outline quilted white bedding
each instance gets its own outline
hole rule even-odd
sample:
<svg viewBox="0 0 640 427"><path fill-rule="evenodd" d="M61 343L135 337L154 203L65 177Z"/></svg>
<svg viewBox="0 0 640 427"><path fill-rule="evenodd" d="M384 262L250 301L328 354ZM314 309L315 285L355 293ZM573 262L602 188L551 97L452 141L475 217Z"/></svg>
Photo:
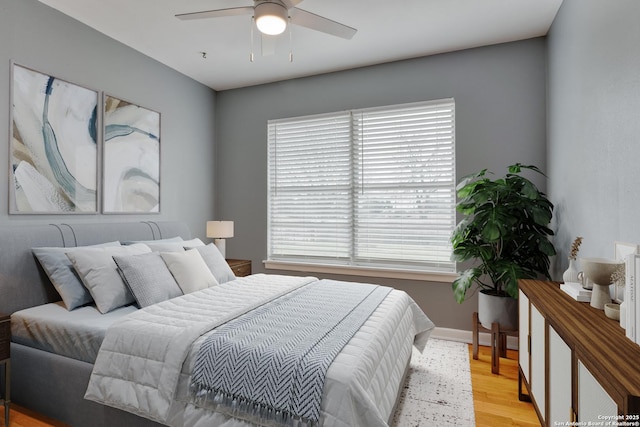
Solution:
<svg viewBox="0 0 640 427"><path fill-rule="evenodd" d="M249 423L199 407L192 402L189 391L190 375L199 347L211 329L272 299L313 281L315 278L257 274L160 303L135 312L113 325L108 331L97 358L85 398L134 413L173 426L251 426ZM413 345L422 350L434 325L406 293L395 290L390 293L339 354L329 368L323 391L321 419L324 426L387 426Z"/></svg>

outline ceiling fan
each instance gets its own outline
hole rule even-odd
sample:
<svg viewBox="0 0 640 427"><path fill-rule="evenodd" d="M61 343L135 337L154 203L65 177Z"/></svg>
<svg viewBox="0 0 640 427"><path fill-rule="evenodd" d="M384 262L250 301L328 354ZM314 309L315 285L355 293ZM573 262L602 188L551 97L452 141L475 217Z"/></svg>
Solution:
<svg viewBox="0 0 640 427"><path fill-rule="evenodd" d="M329 19L295 7L303 0L254 0L254 6L249 6L220 9L196 12L177 14L176 18L183 20L204 19L229 16L244 15L253 15L257 27L260 32L267 35L277 35L283 33L289 23L297 25L346 39L351 39L358 30Z"/></svg>

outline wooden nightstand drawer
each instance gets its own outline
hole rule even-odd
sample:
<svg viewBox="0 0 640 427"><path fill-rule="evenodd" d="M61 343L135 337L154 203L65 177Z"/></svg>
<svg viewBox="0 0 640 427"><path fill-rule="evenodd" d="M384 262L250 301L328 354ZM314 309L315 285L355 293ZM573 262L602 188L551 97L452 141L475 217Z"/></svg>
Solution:
<svg viewBox="0 0 640 427"><path fill-rule="evenodd" d="M252 269L251 260L227 259L227 262L231 268L233 272L236 277L243 277L252 274Z"/></svg>
<svg viewBox="0 0 640 427"><path fill-rule="evenodd" d="M0 314L0 361L4 360L9 359L10 355L10 347L11 331L10 316L8 315Z"/></svg>

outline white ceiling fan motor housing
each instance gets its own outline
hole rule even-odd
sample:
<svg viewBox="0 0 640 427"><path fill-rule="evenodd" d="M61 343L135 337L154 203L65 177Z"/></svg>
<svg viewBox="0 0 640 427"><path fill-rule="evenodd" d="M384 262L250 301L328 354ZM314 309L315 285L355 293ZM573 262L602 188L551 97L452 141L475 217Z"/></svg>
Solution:
<svg viewBox="0 0 640 427"><path fill-rule="evenodd" d="M276 1L255 2L254 15L257 28L263 33L269 35L277 35L282 33L286 29L288 17L288 11L286 7L283 3Z"/></svg>

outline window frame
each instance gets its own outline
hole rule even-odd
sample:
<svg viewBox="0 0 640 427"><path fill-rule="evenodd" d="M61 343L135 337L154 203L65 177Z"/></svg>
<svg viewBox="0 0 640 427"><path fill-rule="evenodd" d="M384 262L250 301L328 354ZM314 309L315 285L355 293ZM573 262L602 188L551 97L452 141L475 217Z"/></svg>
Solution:
<svg viewBox="0 0 640 427"><path fill-rule="evenodd" d="M345 114L349 114L351 125L350 146L352 175L356 175L353 171L358 160L354 144L361 142L355 132L355 116L380 113L387 113L405 109L409 111L417 107L422 108L450 109L450 123L447 131L451 136L442 138L445 142L436 142L436 148L448 147L450 152L447 158L448 163L445 168L448 186L435 186L439 189L446 188L446 199L451 201L447 207L446 230L453 231L456 222L455 197L456 176L455 135L455 100L451 98L437 100L385 106L272 120L268 120L268 225L268 256L264 262L265 268L294 271L353 275L369 277L388 277L415 280L429 280L445 282L451 282L457 277L455 261L442 261L442 247L440 251L440 261L433 261L431 265L438 265L436 268L418 263L395 264L388 262L357 262L358 257L352 248L347 261L342 260L334 263L325 258L312 260L304 257L289 257L275 256L272 252L272 208L273 166L275 127L279 125L331 117ZM349 229L352 241L351 246L357 233L353 219L358 209L356 206L351 206L351 224ZM358 190L354 188L357 178L352 176L351 196L354 200ZM447 243L449 257L451 250L450 243ZM410 169L414 177L417 169ZM414 205L418 196L413 196ZM436 227L430 226L429 231ZM426 122L432 126L431 121Z"/></svg>

